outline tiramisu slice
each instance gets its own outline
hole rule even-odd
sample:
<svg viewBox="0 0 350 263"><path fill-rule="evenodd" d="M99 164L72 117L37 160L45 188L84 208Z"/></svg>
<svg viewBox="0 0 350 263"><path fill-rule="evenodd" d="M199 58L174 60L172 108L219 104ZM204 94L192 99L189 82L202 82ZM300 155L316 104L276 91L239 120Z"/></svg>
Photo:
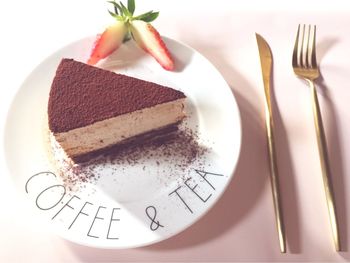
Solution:
<svg viewBox="0 0 350 263"><path fill-rule="evenodd" d="M175 130L185 116L183 109L186 96L181 92L168 87L120 74L115 73L69 59L63 59L57 69L51 88L48 105L49 128L54 138L63 149L69 158L76 162L82 162L87 161L99 154L109 151L113 148L124 147L130 144L138 143Z"/></svg>

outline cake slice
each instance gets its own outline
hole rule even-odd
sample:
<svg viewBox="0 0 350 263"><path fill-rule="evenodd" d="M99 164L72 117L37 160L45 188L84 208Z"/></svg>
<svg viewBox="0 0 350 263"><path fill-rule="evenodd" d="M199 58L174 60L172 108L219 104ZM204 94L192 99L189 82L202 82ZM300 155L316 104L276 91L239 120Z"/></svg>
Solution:
<svg viewBox="0 0 350 263"><path fill-rule="evenodd" d="M97 155L102 154L115 148L122 147L137 143L168 133L177 129L177 125L185 118L184 103L186 96L182 92L154 83L115 73L69 59L63 59L57 69L50 91L48 106L48 113L49 129L57 143L62 147L68 157L77 163L88 161Z"/></svg>

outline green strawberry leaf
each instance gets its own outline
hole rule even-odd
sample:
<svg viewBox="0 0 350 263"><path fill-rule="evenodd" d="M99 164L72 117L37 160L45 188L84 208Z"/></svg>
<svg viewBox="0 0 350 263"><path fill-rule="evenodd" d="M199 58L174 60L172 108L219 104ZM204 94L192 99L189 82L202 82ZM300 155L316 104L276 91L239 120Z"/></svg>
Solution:
<svg viewBox="0 0 350 263"><path fill-rule="evenodd" d="M135 1L133 0L128 0L128 8L129 12L133 15L135 10Z"/></svg>
<svg viewBox="0 0 350 263"><path fill-rule="evenodd" d="M113 11L108 10L109 14L113 17L116 18L117 14L112 12Z"/></svg>
<svg viewBox="0 0 350 263"><path fill-rule="evenodd" d="M159 12L153 12L153 10L150 11L137 16L133 16L133 15L135 11L135 0L128 0L127 3L127 8L120 0L118 4L115 0L106 1L114 6L114 13L108 10L109 14L118 20L121 21L128 23L128 21L137 20L141 20L148 23L153 21L159 16Z"/></svg>
<svg viewBox="0 0 350 263"><path fill-rule="evenodd" d="M150 11L149 11L143 14L139 15L135 17L133 17L133 20L141 20L145 17L151 14L152 12L153 14L153 10L152 10Z"/></svg>
<svg viewBox="0 0 350 263"><path fill-rule="evenodd" d="M108 11L111 16L119 21L123 21L124 20L122 16L118 15L117 14L112 12L109 10Z"/></svg>
<svg viewBox="0 0 350 263"><path fill-rule="evenodd" d="M123 13L124 14L129 17L132 17L132 15L122 2L120 2L121 9Z"/></svg>
<svg viewBox="0 0 350 263"><path fill-rule="evenodd" d="M159 12L151 12L151 13L144 16L138 19L143 21L146 22L151 22L155 20L159 15Z"/></svg>
<svg viewBox="0 0 350 263"><path fill-rule="evenodd" d="M115 12L115 14L116 14L118 15L120 11L121 16L122 14L123 16L123 12L122 9L120 5L114 1L108 1L108 3L113 4Z"/></svg>

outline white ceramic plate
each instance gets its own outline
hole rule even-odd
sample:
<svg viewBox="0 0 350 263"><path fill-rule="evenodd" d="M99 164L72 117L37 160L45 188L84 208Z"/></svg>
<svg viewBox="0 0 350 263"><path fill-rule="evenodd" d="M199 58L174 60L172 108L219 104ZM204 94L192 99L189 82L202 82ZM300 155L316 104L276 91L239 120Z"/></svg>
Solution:
<svg viewBox="0 0 350 263"><path fill-rule="evenodd" d="M79 191L69 191L52 163L50 151L47 142L47 118L46 113L49 90L57 66L62 58L66 57L85 62L95 39L87 38L69 45L58 51L44 61L27 77L16 96L9 111L5 133L5 153L9 171L18 189L33 208L33 213L61 236L71 241L93 247L110 248L125 248L142 246L161 241L178 233L193 224L211 208L222 194L230 182L239 156L241 140L241 126L237 105L228 85L218 71L199 53L187 46L167 38L165 40L176 61L176 69L173 73L163 70L153 58L142 51L131 41L125 44L109 58L98 65L103 68L169 86L183 91L188 97L187 112L189 116L183 126L189 128L198 134L198 142L206 151L195 161L183 169L177 169L177 161L182 162L180 153L169 158L140 158L137 163L129 164L125 162L98 166L93 171L99 179L79 184Z"/></svg>

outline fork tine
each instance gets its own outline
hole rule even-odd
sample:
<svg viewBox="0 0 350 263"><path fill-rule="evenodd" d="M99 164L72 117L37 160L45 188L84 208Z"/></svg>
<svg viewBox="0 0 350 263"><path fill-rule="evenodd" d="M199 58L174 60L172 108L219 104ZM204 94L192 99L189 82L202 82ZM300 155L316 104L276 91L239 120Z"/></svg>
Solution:
<svg viewBox="0 0 350 263"><path fill-rule="evenodd" d="M306 26L305 24L303 25L302 36L301 54L301 67L306 68L307 68L307 62L308 44L308 35L304 35L306 34Z"/></svg>
<svg viewBox="0 0 350 263"><path fill-rule="evenodd" d="M311 66L312 68L316 68L317 67L316 50L316 27L314 24L313 31L313 38L312 45L311 62Z"/></svg>
<svg viewBox="0 0 350 263"><path fill-rule="evenodd" d="M299 65L298 60L298 55L299 51L298 53L299 39L300 29L300 25L299 23L298 27L295 43L293 53L292 59L292 63L293 67L297 67Z"/></svg>
<svg viewBox="0 0 350 263"><path fill-rule="evenodd" d="M306 58L306 68L308 68L312 67L311 56L312 56L313 48L312 43L313 45L313 40L311 36L311 25L308 25L307 37L307 41Z"/></svg>

